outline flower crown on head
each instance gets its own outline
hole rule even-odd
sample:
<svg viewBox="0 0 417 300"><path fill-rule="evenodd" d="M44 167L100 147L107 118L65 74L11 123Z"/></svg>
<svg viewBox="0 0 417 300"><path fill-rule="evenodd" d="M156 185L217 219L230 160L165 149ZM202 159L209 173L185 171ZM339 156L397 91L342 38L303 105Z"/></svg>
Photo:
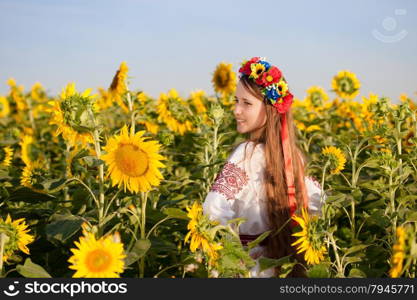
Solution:
<svg viewBox="0 0 417 300"><path fill-rule="evenodd" d="M290 92L284 77L282 76L282 72L276 67L267 62L264 58L254 57L243 62L239 71L242 75L246 75L251 79L259 86L261 87L261 91L265 98L277 109L278 113L285 114L290 108L293 100L293 96Z"/></svg>

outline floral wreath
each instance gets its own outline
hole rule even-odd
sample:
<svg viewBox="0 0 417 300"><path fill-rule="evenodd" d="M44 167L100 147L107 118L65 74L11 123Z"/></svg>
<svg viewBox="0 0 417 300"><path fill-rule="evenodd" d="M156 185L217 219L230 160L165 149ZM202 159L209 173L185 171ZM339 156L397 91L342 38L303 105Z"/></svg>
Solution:
<svg viewBox="0 0 417 300"><path fill-rule="evenodd" d="M239 71L242 75L246 75L251 79L259 86L261 87L261 91L264 96L277 110L281 114L285 114L289 109L293 101L293 96L290 92L285 79L282 75L282 73L277 67L270 64L264 58L254 57L243 62Z"/></svg>

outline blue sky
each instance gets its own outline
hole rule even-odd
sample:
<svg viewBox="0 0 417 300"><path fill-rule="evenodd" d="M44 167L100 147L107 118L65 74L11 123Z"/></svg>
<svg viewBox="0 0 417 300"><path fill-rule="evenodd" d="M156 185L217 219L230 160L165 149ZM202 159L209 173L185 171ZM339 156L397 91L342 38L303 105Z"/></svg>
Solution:
<svg viewBox="0 0 417 300"><path fill-rule="evenodd" d="M417 101L417 1L362 0L342 1L317 0L271 1L192 1L77 0L0 0L0 94L5 94L8 89L6 82L9 77L13 77L27 89L39 80L51 94L56 94L69 82L75 82L78 90L89 88L108 87L115 72L122 60L128 62L131 90L140 89L155 97L171 88L175 88L185 97L193 90L202 89L213 95L211 76L217 64L222 61L233 63L235 71L242 60L254 56L264 56L283 71L294 95L299 98L305 97L305 89L312 85L319 85L330 91L331 77L341 69L348 69L356 73L362 85L361 96L371 92L390 97L396 102L400 93L407 93Z"/></svg>

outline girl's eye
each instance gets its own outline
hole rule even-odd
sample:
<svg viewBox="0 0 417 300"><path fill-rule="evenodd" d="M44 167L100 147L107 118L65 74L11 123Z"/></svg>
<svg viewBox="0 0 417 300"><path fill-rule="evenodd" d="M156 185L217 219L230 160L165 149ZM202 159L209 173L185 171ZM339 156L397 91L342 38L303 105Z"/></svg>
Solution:
<svg viewBox="0 0 417 300"><path fill-rule="evenodd" d="M251 103L245 102L246 105L253 105Z"/></svg>

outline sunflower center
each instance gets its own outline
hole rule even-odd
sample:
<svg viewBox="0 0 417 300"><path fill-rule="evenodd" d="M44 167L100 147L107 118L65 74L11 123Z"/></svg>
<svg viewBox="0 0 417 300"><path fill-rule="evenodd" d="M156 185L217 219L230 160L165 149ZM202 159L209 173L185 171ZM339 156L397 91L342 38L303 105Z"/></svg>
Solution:
<svg viewBox="0 0 417 300"><path fill-rule="evenodd" d="M216 79L217 83L217 85L223 88L228 86L230 80L229 77L229 72L226 70L222 70L218 75Z"/></svg>
<svg viewBox="0 0 417 300"><path fill-rule="evenodd" d="M317 106L321 106L322 104L322 96L320 92L315 92L313 93L312 93L311 97L313 105Z"/></svg>
<svg viewBox="0 0 417 300"><path fill-rule="evenodd" d="M90 272L101 272L105 270L110 266L111 262L111 256L107 251L100 249L96 249L92 251L87 254L86 259L86 264Z"/></svg>
<svg viewBox="0 0 417 300"><path fill-rule="evenodd" d="M353 83L350 78L342 78L340 81L340 87L341 91L349 94L354 92L354 88Z"/></svg>
<svg viewBox="0 0 417 300"><path fill-rule="evenodd" d="M148 170L149 166L149 157L145 152L135 145L126 144L121 146L120 146L116 152L116 163L118 167L122 172L122 173L131 177L138 177L143 175Z"/></svg>

